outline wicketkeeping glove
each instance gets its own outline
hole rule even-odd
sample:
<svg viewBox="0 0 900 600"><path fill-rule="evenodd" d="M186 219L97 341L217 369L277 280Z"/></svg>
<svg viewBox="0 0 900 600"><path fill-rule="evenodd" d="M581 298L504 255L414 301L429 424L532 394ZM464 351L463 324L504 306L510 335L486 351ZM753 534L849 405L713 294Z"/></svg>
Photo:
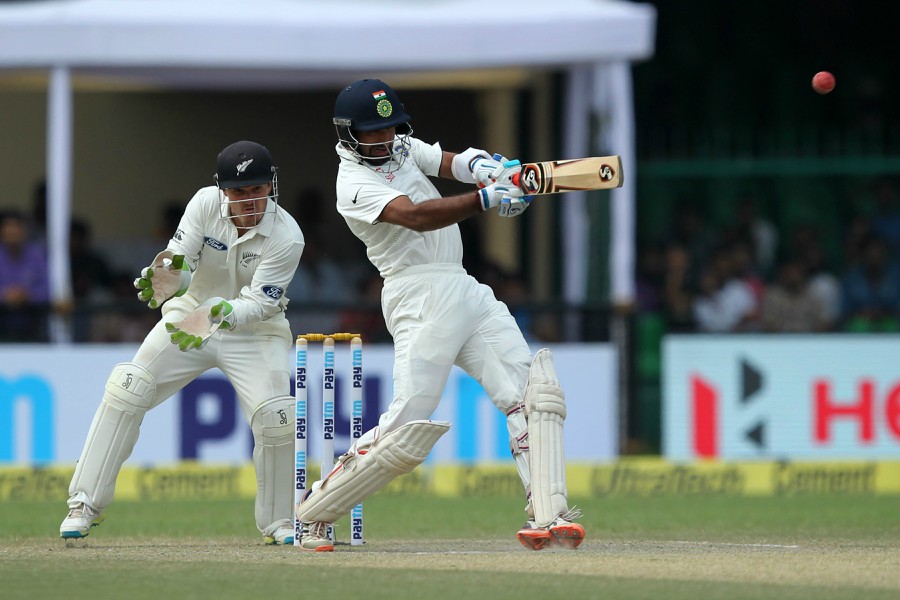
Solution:
<svg viewBox="0 0 900 600"><path fill-rule="evenodd" d="M166 329L170 334L170 339L173 344L178 345L181 351L202 347L211 336L219 329L230 329L234 326L232 305L221 297L215 297L207 300L186 316L180 323L165 323Z"/></svg>
<svg viewBox="0 0 900 600"><path fill-rule="evenodd" d="M189 266L185 263L183 255L177 255L167 250L158 254L151 265L143 269L139 278L134 280L134 287L139 290L137 296L140 300L148 303L148 307L152 309L158 308L162 303L172 297L182 296L187 290L191 280L191 272Z"/></svg>

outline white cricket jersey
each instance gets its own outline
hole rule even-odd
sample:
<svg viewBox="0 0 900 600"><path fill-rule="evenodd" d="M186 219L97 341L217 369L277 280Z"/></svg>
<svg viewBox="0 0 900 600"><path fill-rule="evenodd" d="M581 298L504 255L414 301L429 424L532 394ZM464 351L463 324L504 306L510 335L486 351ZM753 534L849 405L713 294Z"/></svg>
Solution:
<svg viewBox="0 0 900 600"><path fill-rule="evenodd" d="M305 242L300 228L292 216L270 199L265 214L259 224L239 238L237 229L231 220L221 218L228 208L220 202L220 192L215 185L199 189L187 206L176 231L166 248L177 254L183 254L193 273L187 293L179 298L172 298L163 305L163 314L175 309L190 311L211 297L221 297L231 303L234 309L235 327L272 319L284 319L284 310L288 301L284 294L298 266Z"/></svg>
<svg viewBox="0 0 900 600"><path fill-rule="evenodd" d="M429 145L415 138L410 138L411 145L408 158L400 168L390 173L364 165L338 142L336 149L341 160L336 182L337 210L344 218L353 234L366 244L368 257L384 278L410 266L440 263L462 265L463 246L458 225L454 224L434 231L419 232L397 225L377 221L384 207L395 198L406 195L416 204L442 196L428 178L439 176L442 153L439 143Z"/></svg>

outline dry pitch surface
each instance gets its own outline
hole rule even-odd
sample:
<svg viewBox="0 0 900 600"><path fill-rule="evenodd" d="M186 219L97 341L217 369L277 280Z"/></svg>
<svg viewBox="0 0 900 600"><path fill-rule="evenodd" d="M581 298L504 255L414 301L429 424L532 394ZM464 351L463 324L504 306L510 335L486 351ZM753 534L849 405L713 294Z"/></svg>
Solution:
<svg viewBox="0 0 900 600"><path fill-rule="evenodd" d="M608 542L587 540L577 551L555 550L536 552L525 550L517 542L442 540L381 540L358 547L338 544L334 553L306 553L294 548L270 547L243 539L222 539L214 541L156 538L103 540L98 538L75 542L54 540L0 545L0 557L3 561L40 560L49 569L57 562L70 564L78 560L87 569L95 561L133 561L147 563L185 563L306 564L357 569L366 567L381 570L432 570L564 574L624 578L815 586L900 591L900 548L857 545L821 545L809 543L794 545L684 541L650 541Z"/></svg>

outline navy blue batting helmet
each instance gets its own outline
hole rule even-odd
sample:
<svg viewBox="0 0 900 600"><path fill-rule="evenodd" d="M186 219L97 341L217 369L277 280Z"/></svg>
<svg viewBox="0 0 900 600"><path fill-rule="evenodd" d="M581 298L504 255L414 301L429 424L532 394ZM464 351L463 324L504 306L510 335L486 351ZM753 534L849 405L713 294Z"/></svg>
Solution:
<svg viewBox="0 0 900 600"><path fill-rule="evenodd" d="M406 112L396 93L389 85L378 79L363 79L350 84L341 91L336 99L333 122L336 126L354 131L371 131L389 128L408 123L412 119Z"/></svg>

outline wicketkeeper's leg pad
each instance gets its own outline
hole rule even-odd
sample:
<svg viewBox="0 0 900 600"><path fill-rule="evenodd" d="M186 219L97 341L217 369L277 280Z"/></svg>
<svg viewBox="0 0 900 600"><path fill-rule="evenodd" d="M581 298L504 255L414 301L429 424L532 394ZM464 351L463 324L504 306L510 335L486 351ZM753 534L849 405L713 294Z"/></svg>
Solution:
<svg viewBox="0 0 900 600"><path fill-rule="evenodd" d="M410 472L425 460L434 445L450 427L450 422L424 420L416 420L405 424L382 436L377 436L370 448L356 447L340 457L336 466L322 481L315 483L307 497L296 507L296 515L301 522L325 522L332 523L350 512L353 507L397 477Z"/></svg>
<svg viewBox="0 0 900 600"><path fill-rule="evenodd" d="M280 526L289 526L292 521L294 453L293 452L295 399L289 395L269 399L258 406L251 415L250 424L254 439L253 459L257 481L257 493L255 505L255 517L258 529L265 535L270 535Z"/></svg>
<svg viewBox="0 0 900 600"><path fill-rule="evenodd" d="M525 406L528 424L528 432L531 473L531 496L536 525L547 528L558 515L568 512L563 439L563 424L566 417L565 399L554 367L551 353L547 348L539 350L532 362L525 394Z"/></svg>
<svg viewBox="0 0 900 600"><path fill-rule="evenodd" d="M129 362L116 365L107 381L103 397L95 415L69 487L69 507L73 508L83 501L98 511L109 505L113 498L116 480L122 464L131 454L138 437L143 417L156 400L156 384L152 375L143 366Z"/></svg>

